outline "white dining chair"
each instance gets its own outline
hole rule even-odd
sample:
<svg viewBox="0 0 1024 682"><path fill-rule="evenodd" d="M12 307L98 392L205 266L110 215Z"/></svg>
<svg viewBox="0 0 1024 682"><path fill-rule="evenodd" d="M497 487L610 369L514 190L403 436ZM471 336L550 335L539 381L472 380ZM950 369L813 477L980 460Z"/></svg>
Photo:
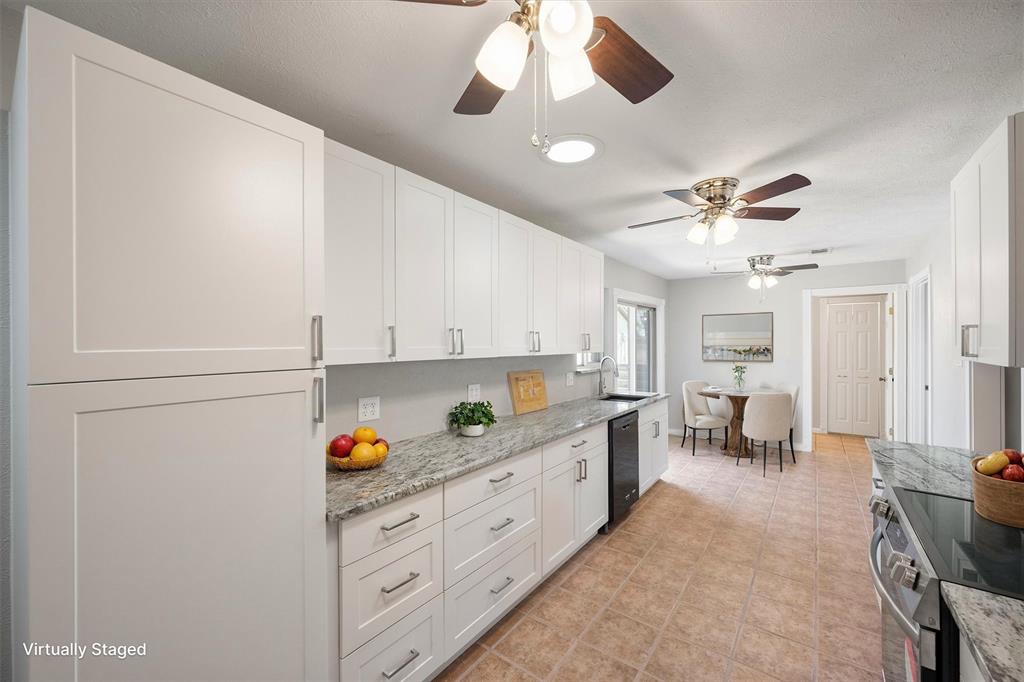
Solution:
<svg viewBox="0 0 1024 682"><path fill-rule="evenodd" d="M789 435L789 442L791 450L791 455L794 463L796 462L795 457L795 451L793 441L793 437L795 426L799 393L799 385L784 383L778 385L778 390L786 392L790 395L792 404L792 411Z"/></svg>
<svg viewBox="0 0 1024 682"><path fill-rule="evenodd" d="M763 441L763 476L766 475L766 465L768 452L767 445L770 440L778 443L780 473L782 469L782 442L786 439L790 429L791 419L791 396L787 393L753 393L747 401L743 417L742 435L749 443L750 458L752 463L753 455L754 441Z"/></svg>
<svg viewBox="0 0 1024 682"><path fill-rule="evenodd" d="M685 445L688 428L693 430L692 456L695 456L695 452L698 429L708 429L708 442L712 443L712 429L724 428L726 442L728 442L728 420L714 415L711 411L707 398L698 394L708 387L708 383L700 380L683 381L682 388L684 403L684 434L682 445Z"/></svg>

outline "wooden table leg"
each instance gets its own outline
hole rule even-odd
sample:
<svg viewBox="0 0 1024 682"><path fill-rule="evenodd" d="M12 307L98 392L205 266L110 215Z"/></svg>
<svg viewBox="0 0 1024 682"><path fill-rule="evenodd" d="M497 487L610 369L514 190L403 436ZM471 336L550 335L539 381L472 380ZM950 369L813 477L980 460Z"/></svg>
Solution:
<svg viewBox="0 0 1024 682"><path fill-rule="evenodd" d="M728 449L730 454L738 458L743 456L745 448L743 447L742 426L743 421L742 416L746 400L746 396L729 396L733 411L729 427Z"/></svg>

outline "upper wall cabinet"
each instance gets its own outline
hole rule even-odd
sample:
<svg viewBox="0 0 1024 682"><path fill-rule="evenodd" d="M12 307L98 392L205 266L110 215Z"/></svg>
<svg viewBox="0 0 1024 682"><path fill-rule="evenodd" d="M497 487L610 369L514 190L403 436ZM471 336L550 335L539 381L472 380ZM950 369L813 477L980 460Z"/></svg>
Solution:
<svg viewBox="0 0 1024 682"><path fill-rule="evenodd" d="M454 213L453 265L453 317L450 321L449 332L454 334L454 343L450 349L454 355L462 357L486 357L498 355L499 313L498 281L499 263L499 210L465 196L456 193Z"/></svg>
<svg viewBox="0 0 1024 682"><path fill-rule="evenodd" d="M1024 360L1024 292L1024 136L1024 114L1017 114L1003 122L974 155L951 183L951 218L953 229L953 245L957 352L962 357L997 366L1019 366Z"/></svg>
<svg viewBox="0 0 1024 682"><path fill-rule="evenodd" d="M603 311L603 283L604 255L599 252L567 239L562 238L558 294L558 335L560 351L564 353L603 352Z"/></svg>
<svg viewBox="0 0 1024 682"><path fill-rule="evenodd" d="M19 296L13 306L15 333L22 335L16 365L27 368L26 383L45 383L312 367L317 364L315 316L320 315L323 295L323 134L319 130L29 7L24 18L12 116L12 163L17 181L12 189L12 273Z"/></svg>
<svg viewBox="0 0 1024 682"><path fill-rule="evenodd" d="M558 235L502 211L500 217L499 292L500 326L500 350L503 355L552 354L569 352L559 348L558 309L559 266L561 239Z"/></svg>
<svg viewBox="0 0 1024 682"><path fill-rule="evenodd" d="M326 292L324 323L325 363L330 364L383 362L396 357L392 333L395 327L395 167L327 139L325 143L325 216Z"/></svg>

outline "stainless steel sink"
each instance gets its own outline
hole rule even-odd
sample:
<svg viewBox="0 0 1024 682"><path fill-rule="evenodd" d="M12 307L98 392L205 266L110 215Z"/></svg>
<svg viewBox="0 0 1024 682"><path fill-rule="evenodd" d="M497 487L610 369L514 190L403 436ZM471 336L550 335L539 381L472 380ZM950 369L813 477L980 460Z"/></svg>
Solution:
<svg viewBox="0 0 1024 682"><path fill-rule="evenodd" d="M610 395L600 398L600 400L605 401L634 402L643 400L652 397L647 395L638 395L616 394L610 394Z"/></svg>

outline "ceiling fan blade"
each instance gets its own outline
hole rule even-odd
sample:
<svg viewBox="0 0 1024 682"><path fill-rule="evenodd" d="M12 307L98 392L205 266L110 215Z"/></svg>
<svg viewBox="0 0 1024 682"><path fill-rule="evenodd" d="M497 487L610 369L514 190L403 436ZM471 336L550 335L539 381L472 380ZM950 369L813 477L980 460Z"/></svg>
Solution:
<svg viewBox="0 0 1024 682"><path fill-rule="evenodd" d="M709 274L716 275L735 275L750 274L750 270L743 270L741 271L713 271Z"/></svg>
<svg viewBox="0 0 1024 682"><path fill-rule="evenodd" d="M462 6L473 7L481 5L487 2L487 0L401 0L407 2L415 2L427 4L432 4L458 6Z"/></svg>
<svg viewBox="0 0 1024 682"><path fill-rule="evenodd" d="M783 276L787 276L794 273L784 269L775 269L766 273L769 275L779 277Z"/></svg>
<svg viewBox="0 0 1024 682"><path fill-rule="evenodd" d="M456 114L471 115L490 114L506 91L493 84L477 70L453 110ZM528 56L533 52L533 41L529 43ZM411 1L427 1L425 0L407 0Z"/></svg>
<svg viewBox="0 0 1024 682"><path fill-rule="evenodd" d="M667 196L673 198L698 208L704 208L710 205L706 201L688 189L677 189L663 192Z"/></svg>
<svg viewBox="0 0 1024 682"><path fill-rule="evenodd" d="M591 48L588 54L593 70L612 87L634 104L640 103L660 90L675 76L613 21L609 17L599 16L594 18L594 27L605 32L604 38Z"/></svg>
<svg viewBox="0 0 1024 682"><path fill-rule="evenodd" d="M780 269L788 271L811 270L819 268L819 265L815 263L811 263L807 264L779 266Z"/></svg>
<svg viewBox="0 0 1024 682"><path fill-rule="evenodd" d="M768 220L783 221L788 219L801 210L797 208L764 207L752 206L740 210L735 217L738 219L749 219Z"/></svg>
<svg viewBox="0 0 1024 682"><path fill-rule="evenodd" d="M749 205L802 188L811 184L809 179L799 174L792 174L753 190L749 191L737 198L737 200L744 200Z"/></svg>
<svg viewBox="0 0 1024 682"><path fill-rule="evenodd" d="M628 229L633 229L655 225L693 217L692 215L683 215L664 219L656 220L638 224L630 225L629 224Z"/></svg>

